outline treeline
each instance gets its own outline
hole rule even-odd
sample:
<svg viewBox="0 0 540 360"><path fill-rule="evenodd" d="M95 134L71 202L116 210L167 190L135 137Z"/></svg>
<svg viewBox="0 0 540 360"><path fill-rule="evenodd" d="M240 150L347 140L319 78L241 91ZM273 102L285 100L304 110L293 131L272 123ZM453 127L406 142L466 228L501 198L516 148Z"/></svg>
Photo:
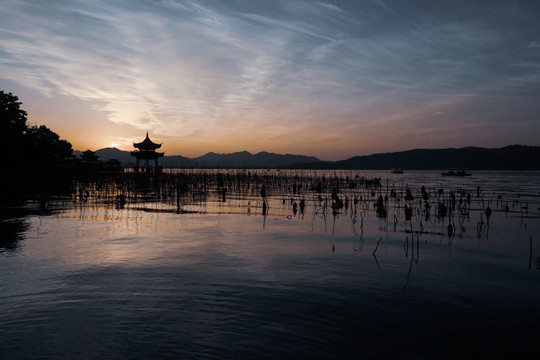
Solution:
<svg viewBox="0 0 540 360"><path fill-rule="evenodd" d="M25 195L32 195L41 192L48 192L61 191L64 181L68 181L62 176L61 165L64 159L71 157L73 152L72 146L68 141L61 139L55 132L43 125L39 126L28 126L27 111L22 109L18 97L0 90L0 140L4 150L2 156L2 183L0 191L0 203L6 203Z"/></svg>

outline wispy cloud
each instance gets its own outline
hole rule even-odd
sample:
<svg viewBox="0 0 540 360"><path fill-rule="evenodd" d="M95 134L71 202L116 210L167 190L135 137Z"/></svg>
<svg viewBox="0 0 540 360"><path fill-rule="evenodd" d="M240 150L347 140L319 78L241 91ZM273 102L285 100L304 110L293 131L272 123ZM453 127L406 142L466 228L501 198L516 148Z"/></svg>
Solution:
<svg viewBox="0 0 540 360"><path fill-rule="evenodd" d="M346 13L344 10L332 3L323 1L320 1L319 4L323 7L327 8L333 11L341 13Z"/></svg>
<svg viewBox="0 0 540 360"><path fill-rule="evenodd" d="M420 125L426 116L454 122L457 128L465 123L450 109L472 101L492 102L492 94L514 91L521 93L538 90L538 58L533 55L540 46L531 34L540 28L522 12L512 8L512 16L525 19L534 28L519 27L515 30L500 10L489 8L489 18L479 20L481 7L463 2L461 8L440 10L434 5L411 10L398 2L375 0L368 4L353 1L223 2L132 1L128 3L99 1L71 1L68 6L59 2L33 2L8 0L0 3L0 77L50 96L61 94L89 101L112 122L178 139L194 138L212 140L256 137L284 145L284 139L324 139L362 137L367 128L378 129L388 126L398 133L407 126ZM495 114L488 109L476 117L484 119L509 115L519 118L511 106ZM463 15L468 5L475 16ZM530 97L524 95L517 101L528 102ZM264 132L271 125L273 134ZM354 147L354 140L346 146Z"/></svg>

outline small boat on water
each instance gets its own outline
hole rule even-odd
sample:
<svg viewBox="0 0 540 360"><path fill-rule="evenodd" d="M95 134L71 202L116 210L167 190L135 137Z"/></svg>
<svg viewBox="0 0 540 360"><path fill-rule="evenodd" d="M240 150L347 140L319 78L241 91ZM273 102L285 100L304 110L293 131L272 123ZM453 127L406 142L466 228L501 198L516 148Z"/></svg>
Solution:
<svg viewBox="0 0 540 360"><path fill-rule="evenodd" d="M466 172L466 170L464 169L450 169L445 172L442 172L441 175L446 176L471 176L471 174Z"/></svg>
<svg viewBox="0 0 540 360"><path fill-rule="evenodd" d="M403 170L400 168L392 168L391 171L392 173L397 174L403 174Z"/></svg>

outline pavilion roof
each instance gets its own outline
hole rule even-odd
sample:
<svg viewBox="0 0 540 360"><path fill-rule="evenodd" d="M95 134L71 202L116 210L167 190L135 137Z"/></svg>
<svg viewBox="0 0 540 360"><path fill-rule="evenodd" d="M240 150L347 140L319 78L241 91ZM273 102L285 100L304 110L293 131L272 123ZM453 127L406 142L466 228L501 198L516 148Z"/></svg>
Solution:
<svg viewBox="0 0 540 360"><path fill-rule="evenodd" d="M153 143L155 142L151 141L149 137L147 131L145 139L141 142L137 143L133 143L134 147L140 149L138 150L145 151L154 150L161 147L161 144Z"/></svg>

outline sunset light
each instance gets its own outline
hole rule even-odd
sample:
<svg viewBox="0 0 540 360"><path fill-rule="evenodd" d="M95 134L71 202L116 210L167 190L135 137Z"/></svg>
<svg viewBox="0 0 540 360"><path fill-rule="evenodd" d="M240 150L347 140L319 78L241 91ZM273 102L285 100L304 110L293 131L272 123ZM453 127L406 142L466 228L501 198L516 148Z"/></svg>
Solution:
<svg viewBox="0 0 540 360"><path fill-rule="evenodd" d="M314 155L329 161L358 155L423 147L503 146L516 143L539 145L538 58L540 51L538 13L534 2L512 2L492 7L490 2L432 4L420 1L410 5L393 1L200 2L188 1L114 3L95 1L72 1L67 5L54 2L9 1L0 3L0 52L0 81L2 89L18 95L29 115L29 121L46 125L71 142L76 149L116 146L125 150L147 131L164 144L165 153L197 157L207 152L262 151Z"/></svg>
<svg viewBox="0 0 540 360"><path fill-rule="evenodd" d="M3 149L0 195L0 354L1 359L199 359L203 360L258 359L512 359L538 356L540 286L540 0L0 0L0 139Z"/></svg>

